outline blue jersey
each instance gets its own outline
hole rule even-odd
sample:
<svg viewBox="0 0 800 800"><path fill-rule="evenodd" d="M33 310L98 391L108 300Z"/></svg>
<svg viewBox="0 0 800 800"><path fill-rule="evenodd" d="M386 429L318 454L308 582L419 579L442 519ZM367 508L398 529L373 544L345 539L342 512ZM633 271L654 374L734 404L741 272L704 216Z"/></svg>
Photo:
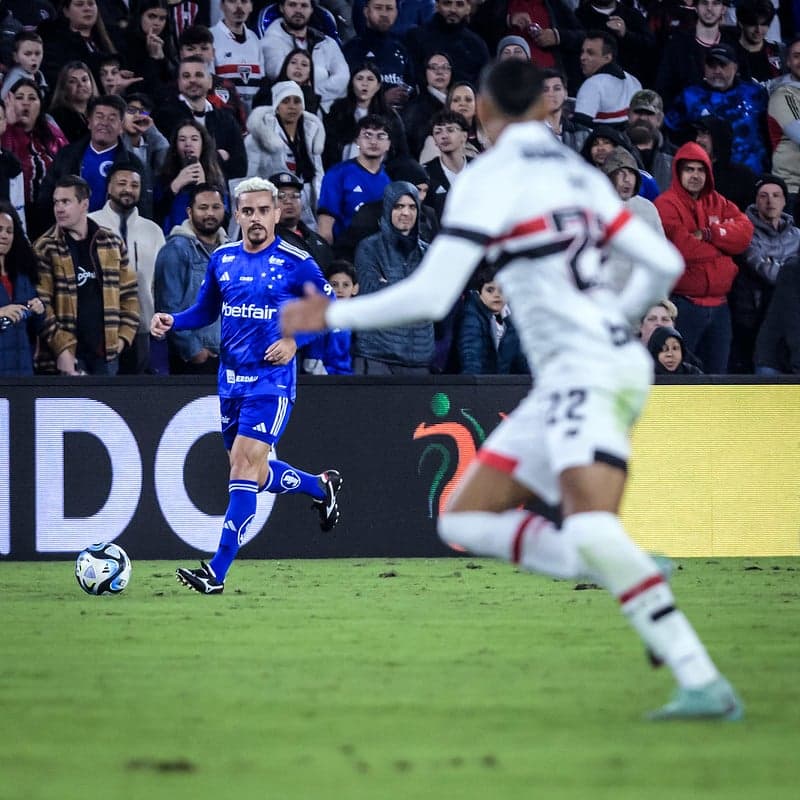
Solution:
<svg viewBox="0 0 800 800"><path fill-rule="evenodd" d="M335 239L341 235L350 225L357 211L363 204L382 199L384 189L390 180L382 165L377 173L371 173L354 158L332 166L323 177L318 204L318 213L325 213L334 217L333 234Z"/></svg>
<svg viewBox="0 0 800 800"><path fill-rule="evenodd" d="M294 400L296 385L296 362L294 358L288 365L272 365L263 359L266 349L281 338L279 310L284 301L303 296L305 283L310 282L333 301L335 296L316 263L308 253L276 237L271 245L257 253L248 253L240 242L220 246L211 256L204 281L193 306L174 316L174 330L201 327L211 323L221 314L221 345L219 379L219 396L226 397L269 395L284 396ZM296 337L298 348L317 338L317 334Z"/></svg>

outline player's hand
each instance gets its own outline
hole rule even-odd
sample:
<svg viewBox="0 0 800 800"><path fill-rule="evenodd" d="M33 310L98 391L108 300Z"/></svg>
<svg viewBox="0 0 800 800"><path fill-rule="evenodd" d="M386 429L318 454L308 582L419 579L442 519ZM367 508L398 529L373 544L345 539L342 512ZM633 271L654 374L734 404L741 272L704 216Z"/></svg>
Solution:
<svg viewBox="0 0 800 800"><path fill-rule="evenodd" d="M161 312L156 312L151 320L150 331L151 334L158 339L163 339L172 326L174 321L172 315Z"/></svg>
<svg viewBox="0 0 800 800"><path fill-rule="evenodd" d="M297 350L297 344L294 338L290 336L285 336L271 344L265 352L264 360L274 365L285 365L291 362L295 355Z"/></svg>
<svg viewBox="0 0 800 800"><path fill-rule="evenodd" d="M283 334L291 336L299 332L313 332L322 331L327 328L325 317L326 311L330 303L330 299L318 291L312 283L306 283L305 288L305 298L288 302L281 307L281 329Z"/></svg>

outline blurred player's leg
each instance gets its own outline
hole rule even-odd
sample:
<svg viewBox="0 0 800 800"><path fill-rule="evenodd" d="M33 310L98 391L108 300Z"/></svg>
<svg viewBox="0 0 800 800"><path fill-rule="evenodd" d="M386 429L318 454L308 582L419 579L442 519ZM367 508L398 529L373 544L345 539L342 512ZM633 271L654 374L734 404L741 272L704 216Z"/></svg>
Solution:
<svg viewBox="0 0 800 800"><path fill-rule="evenodd" d="M589 576L574 544L554 523L537 514L519 507L535 500L537 495L506 472L488 464L478 461L471 464L444 513L439 517L438 526L439 536L449 545L457 545L476 555L495 557L518 564L525 569L560 578Z"/></svg>
<svg viewBox="0 0 800 800"><path fill-rule="evenodd" d="M623 612L648 648L657 658L667 664L675 676L679 689L670 712L664 709L658 718L687 718L702 717L738 719L742 712L741 703L718 671L688 620L676 607L673 595L664 575L654 560L637 546L626 534L615 511L624 487L624 473L606 464L600 463L564 471L561 476L565 520L563 525L564 533L574 541L583 561L602 584L619 600Z"/></svg>

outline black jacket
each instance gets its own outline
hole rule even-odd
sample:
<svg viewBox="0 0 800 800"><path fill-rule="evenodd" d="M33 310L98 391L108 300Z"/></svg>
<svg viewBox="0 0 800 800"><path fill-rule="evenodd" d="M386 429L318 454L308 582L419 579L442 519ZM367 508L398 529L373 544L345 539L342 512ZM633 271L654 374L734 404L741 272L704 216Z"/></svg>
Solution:
<svg viewBox="0 0 800 800"><path fill-rule="evenodd" d="M519 337L510 317L505 318L505 332L496 348L492 320L492 312L481 300L477 291L471 290L466 296L458 328L457 341L457 349L460 372L464 374L525 374L529 372L527 362L521 348Z"/></svg>
<svg viewBox="0 0 800 800"><path fill-rule="evenodd" d="M754 362L756 367L770 367L783 373L800 374L800 258L795 258L785 263L779 272L772 300L756 341Z"/></svg>
<svg viewBox="0 0 800 800"><path fill-rule="evenodd" d="M447 194L450 188L450 183L441 164L440 158L438 157L423 165L427 171L430 177L429 188L424 203L433 209L437 217L437 221L441 221L441 217L443 212ZM467 164L473 159L466 157Z"/></svg>
<svg viewBox="0 0 800 800"><path fill-rule="evenodd" d="M285 225L279 223L276 227L275 233L285 241L307 251L320 267L324 274L333 259L333 251L330 244L300 220L297 227L299 233Z"/></svg>
<svg viewBox="0 0 800 800"><path fill-rule="evenodd" d="M480 36L468 28L466 22L453 25L448 24L440 14L435 13L428 22L408 31L405 38L405 44L411 54L415 72L421 81L425 73L425 62L432 52L442 52L448 54L453 66L452 81L468 80L476 86L482 68L488 63L490 56L486 43Z"/></svg>
<svg viewBox="0 0 800 800"><path fill-rule="evenodd" d="M239 126L233 114L225 109L214 108L206 113L204 119L207 132L213 137L217 149L225 149L231 155L228 161L219 160L226 180L244 177L247 172L247 158L243 140ZM193 119L192 110L182 101L175 92L162 97L154 114L155 125L170 142L173 134L182 122Z"/></svg>

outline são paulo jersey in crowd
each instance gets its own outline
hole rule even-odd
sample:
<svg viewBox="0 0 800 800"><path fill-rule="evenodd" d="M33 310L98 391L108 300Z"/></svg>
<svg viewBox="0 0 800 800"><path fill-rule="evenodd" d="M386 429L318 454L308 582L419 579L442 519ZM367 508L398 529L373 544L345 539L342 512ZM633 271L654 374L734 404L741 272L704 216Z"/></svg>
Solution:
<svg viewBox="0 0 800 800"><path fill-rule="evenodd" d="M294 399L296 386L296 359L284 366L275 366L264 360L265 350L281 338L279 308L287 300L303 296L305 283L310 282L333 301L335 296L316 263L308 253L276 237L268 247L257 253L248 253L241 242L226 244L215 250L210 259L204 281L193 306L174 316L174 330L190 329L210 324L221 314L219 393L221 397L277 395ZM315 339L317 334L295 336L298 348Z"/></svg>

